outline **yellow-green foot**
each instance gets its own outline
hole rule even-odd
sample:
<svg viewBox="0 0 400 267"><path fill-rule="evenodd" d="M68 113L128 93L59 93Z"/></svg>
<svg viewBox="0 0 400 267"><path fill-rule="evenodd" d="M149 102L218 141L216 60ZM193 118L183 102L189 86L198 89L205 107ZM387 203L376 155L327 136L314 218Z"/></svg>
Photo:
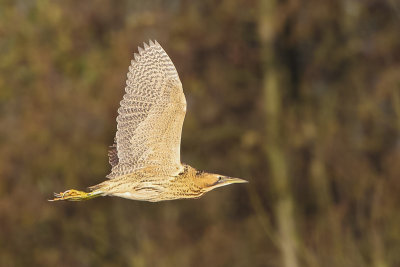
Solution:
<svg viewBox="0 0 400 267"><path fill-rule="evenodd" d="M90 199L100 195L99 194L94 192L87 193L85 192L72 189L64 192L58 193L54 193L55 198L48 201L58 201L63 200L76 201L80 201Z"/></svg>

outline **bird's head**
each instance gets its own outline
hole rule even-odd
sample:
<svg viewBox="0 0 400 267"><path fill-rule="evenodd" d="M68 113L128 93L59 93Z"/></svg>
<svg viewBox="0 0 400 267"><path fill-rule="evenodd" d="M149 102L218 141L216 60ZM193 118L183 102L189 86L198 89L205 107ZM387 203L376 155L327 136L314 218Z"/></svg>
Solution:
<svg viewBox="0 0 400 267"><path fill-rule="evenodd" d="M195 177L195 181L196 185L200 188L203 193L205 193L214 189L220 187L236 183L247 183L248 181L239 178L235 178L218 174L210 173L203 171L196 171Z"/></svg>

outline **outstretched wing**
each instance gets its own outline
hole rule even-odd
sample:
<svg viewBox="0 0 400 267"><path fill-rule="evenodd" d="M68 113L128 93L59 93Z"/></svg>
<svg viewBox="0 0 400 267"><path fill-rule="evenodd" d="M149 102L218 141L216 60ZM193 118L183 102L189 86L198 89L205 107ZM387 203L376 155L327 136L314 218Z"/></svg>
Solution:
<svg viewBox="0 0 400 267"><path fill-rule="evenodd" d="M171 60L161 46L156 42L150 41L149 45L144 44L144 49L139 47L139 54L134 53L135 59L129 68L128 77L125 89L126 93L123 98L118 109L116 143L109 153L112 170L108 178L112 178L144 169L151 169L153 173L158 173L162 176L178 174L181 170L180 153L180 148L182 127L186 111L186 101L178 74Z"/></svg>

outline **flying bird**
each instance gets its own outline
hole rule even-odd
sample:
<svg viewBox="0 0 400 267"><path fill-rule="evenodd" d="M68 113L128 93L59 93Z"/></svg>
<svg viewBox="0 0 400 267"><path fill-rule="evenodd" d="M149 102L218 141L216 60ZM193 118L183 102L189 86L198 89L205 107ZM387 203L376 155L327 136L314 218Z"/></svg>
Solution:
<svg viewBox="0 0 400 267"><path fill-rule="evenodd" d="M175 67L168 55L157 41L154 42L150 40L148 44L144 43L144 48L139 47L129 68L124 95L118 110L116 136L108 154L112 172L106 176L107 180L90 188L90 192L85 192L72 189L61 193L55 193L55 198L49 201L58 201L63 200L78 201L90 199L101 196L115 196L135 200L155 202L169 200L191 198L198 198L207 192L219 187L235 183L244 183L248 181L242 179L201 171L181 162L180 155L181 136L183 123L186 112L186 101L183 91L182 85Z"/></svg>

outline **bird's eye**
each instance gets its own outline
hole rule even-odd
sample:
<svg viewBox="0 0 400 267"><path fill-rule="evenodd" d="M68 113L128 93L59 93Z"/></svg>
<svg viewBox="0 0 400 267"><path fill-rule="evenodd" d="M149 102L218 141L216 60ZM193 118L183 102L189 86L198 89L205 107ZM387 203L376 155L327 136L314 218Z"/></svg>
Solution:
<svg viewBox="0 0 400 267"><path fill-rule="evenodd" d="M222 178L224 177L220 176L217 176L217 180L213 183L213 185L217 185L221 183L222 182Z"/></svg>

